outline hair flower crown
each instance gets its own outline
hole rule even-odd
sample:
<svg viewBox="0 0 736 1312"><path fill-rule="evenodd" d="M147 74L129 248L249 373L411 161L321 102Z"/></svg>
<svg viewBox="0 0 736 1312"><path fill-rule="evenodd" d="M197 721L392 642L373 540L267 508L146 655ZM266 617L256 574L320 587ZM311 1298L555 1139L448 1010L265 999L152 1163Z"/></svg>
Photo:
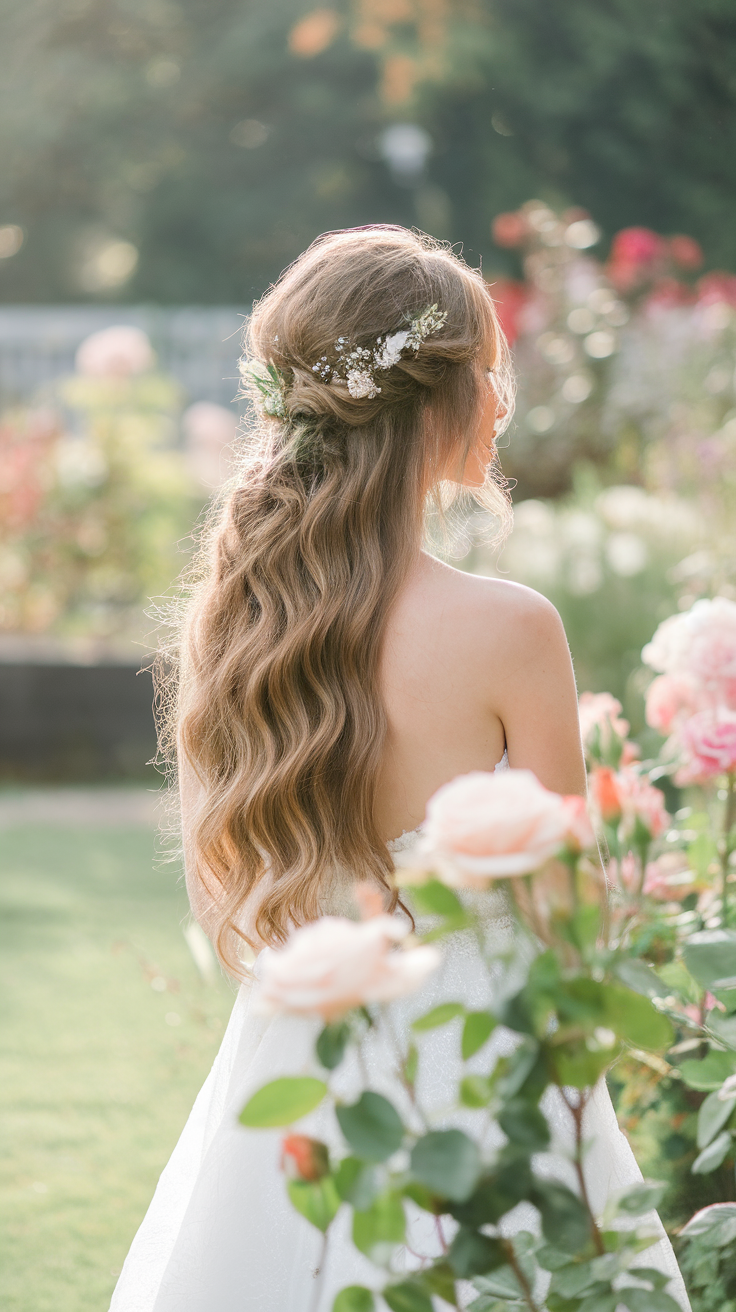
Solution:
<svg viewBox="0 0 736 1312"><path fill-rule="evenodd" d="M342 335L335 343L336 363L331 364L325 354L311 367L321 380L334 386L346 386L353 399L373 399L382 391L376 379L376 373L387 371L397 364L404 353L411 352L416 356L423 342L442 328L447 320L447 312L439 310L436 302L411 320L406 328L392 333L378 336L373 347L353 345ZM260 393L262 408L268 416L286 420L289 416L287 401L287 384L282 372L272 363L240 361L240 374L250 379Z"/></svg>
<svg viewBox="0 0 736 1312"><path fill-rule="evenodd" d="M338 359L333 366L324 355L311 368L324 381L338 386L345 385L354 399L372 399L382 391L376 380L376 372L388 370L398 363L403 353L410 351L416 355L424 341L443 327L447 319L447 311L439 311L436 302L411 321L407 328L390 334L380 335L372 348L351 345L345 337L339 337L334 346Z"/></svg>

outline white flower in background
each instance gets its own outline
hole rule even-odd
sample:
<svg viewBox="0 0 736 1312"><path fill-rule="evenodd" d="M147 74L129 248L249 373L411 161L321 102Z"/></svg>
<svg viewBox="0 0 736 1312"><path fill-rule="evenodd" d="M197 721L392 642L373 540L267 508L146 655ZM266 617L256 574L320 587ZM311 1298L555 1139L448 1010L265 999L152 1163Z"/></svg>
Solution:
<svg viewBox="0 0 736 1312"><path fill-rule="evenodd" d="M152 368L155 362L155 357L148 337L141 329L125 324L104 329L89 336L81 343L76 355L76 369L79 374L91 377L121 378L143 373Z"/></svg>
<svg viewBox="0 0 736 1312"><path fill-rule="evenodd" d="M71 436L63 436L56 444L54 454L57 475L60 483L66 487L84 486L89 487L99 487L105 480L108 473L108 464L102 451L95 445L85 439Z"/></svg>
<svg viewBox="0 0 736 1312"><path fill-rule="evenodd" d="M328 916L293 931L284 948L263 950L258 959L257 975L260 982L258 1007L266 1013L283 1012L300 1015L318 1015L328 1022L363 1004L389 1001L417 990L442 961L438 948L426 945L397 948L409 935L409 926L397 917L377 914L360 923L341 917Z"/></svg>
<svg viewBox="0 0 736 1312"><path fill-rule="evenodd" d="M629 532L614 532L608 538L605 545L605 554L609 566L614 573L622 577L632 577L642 572L646 567L649 561L649 553L646 543L639 535Z"/></svg>
<svg viewBox="0 0 736 1312"><path fill-rule="evenodd" d="M720 1101L730 1101L736 1098L736 1074L728 1076L719 1090L717 1096Z"/></svg>

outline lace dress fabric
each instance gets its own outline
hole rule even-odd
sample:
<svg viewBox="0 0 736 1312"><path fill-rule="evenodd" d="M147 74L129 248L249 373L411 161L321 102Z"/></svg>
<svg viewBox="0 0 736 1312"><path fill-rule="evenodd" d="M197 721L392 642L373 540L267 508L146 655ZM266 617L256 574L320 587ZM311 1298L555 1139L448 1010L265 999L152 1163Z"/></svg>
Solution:
<svg viewBox="0 0 736 1312"><path fill-rule="evenodd" d="M289 1205L280 1165L281 1131L250 1131L238 1125L237 1114L254 1090L283 1074L317 1073L312 1048L322 1022L259 1014L256 1007L259 968L268 947L257 958L253 980L241 986L222 1045L131 1248L112 1299L111 1312L308 1312L319 1281L318 1312L329 1312L338 1290L349 1284L377 1285L377 1272L350 1242L348 1209L343 1208L332 1225L324 1269L320 1275L321 1235ZM445 1000L457 1000L474 1009L488 1004L488 979L473 936L454 935L441 967L419 994L392 1006L392 1034L381 1026L369 1035L365 1056L371 1087L393 1099L411 1125L413 1113L392 1074L396 1038L405 1035L414 1017ZM584 1132L591 1144L584 1170L593 1208L600 1213L611 1194L642 1179L630 1146L619 1129L604 1080L599 1082L586 1109ZM461 1073L455 1023L422 1035L417 1096L432 1124L478 1130L484 1112L447 1110ZM554 1132L550 1150L538 1159L539 1170L576 1188L571 1160L572 1119L558 1091L549 1089L542 1104ZM671 1246L655 1213L645 1219L660 1238L641 1261L669 1275L668 1290L686 1312L690 1306ZM433 1218L410 1205L407 1247L401 1256L406 1270L415 1269L421 1256L438 1256L438 1241ZM498 894L478 895L486 926L501 947L513 945L512 923ZM488 1072L489 1058L511 1053L515 1042L510 1032L499 1026L486 1046L464 1069ZM325 1140L341 1154L344 1150L329 1113L322 1107L299 1124L303 1132ZM348 1060L336 1071L335 1089L348 1101L357 1098L363 1081L354 1061ZM535 1210L523 1203L506 1219L508 1233L538 1227ZM512 973L500 967L494 985L496 1002L517 986ZM336 887L325 912L345 914L345 890ZM492 1125L483 1140L488 1148L504 1142L500 1130ZM415 833L402 835L392 846L396 851L412 842ZM463 1306L477 1295L468 1286Z"/></svg>

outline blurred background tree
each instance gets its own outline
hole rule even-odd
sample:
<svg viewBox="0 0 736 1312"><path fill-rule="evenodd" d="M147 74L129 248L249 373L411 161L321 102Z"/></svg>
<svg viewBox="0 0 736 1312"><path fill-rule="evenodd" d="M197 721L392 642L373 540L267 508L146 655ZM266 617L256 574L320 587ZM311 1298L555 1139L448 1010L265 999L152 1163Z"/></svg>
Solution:
<svg viewBox="0 0 736 1312"><path fill-rule="evenodd" d="M582 204L595 214L606 236L628 223L690 233L703 244L710 264L736 268L736 234L729 210L736 182L736 13L731 0L554 0L357 0L315 9L301 0L178 0L40 0L31 7L4 0L0 62L0 299L6 303L80 300L235 303L251 301L320 230L372 221L415 223L463 245L471 262L481 258L487 271L515 272L515 255L493 247L489 218L537 194L553 205Z"/></svg>

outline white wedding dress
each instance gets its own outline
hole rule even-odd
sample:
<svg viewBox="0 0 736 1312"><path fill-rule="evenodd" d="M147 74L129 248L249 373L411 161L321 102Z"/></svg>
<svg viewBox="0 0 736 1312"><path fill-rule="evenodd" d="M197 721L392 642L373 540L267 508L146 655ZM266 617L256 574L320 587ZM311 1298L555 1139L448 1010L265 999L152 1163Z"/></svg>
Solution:
<svg viewBox="0 0 736 1312"><path fill-rule="evenodd" d="M322 1074L312 1050L322 1023L293 1017L260 1015L256 1006L260 954L251 981L241 985L222 1045L134 1240L113 1296L110 1312L330 1312L336 1293L349 1283L380 1287L380 1273L349 1241L350 1209L343 1207L332 1226L324 1261L321 1235L291 1207L279 1160L282 1131L248 1131L237 1123L240 1110L253 1091L281 1075ZM604 1081L600 1081L586 1110L585 1137L591 1142L584 1166L593 1210L600 1214L610 1194L642 1179L631 1149L620 1129ZM456 934L445 947L444 963L419 994L392 1006L394 1032L405 1033L411 1019L444 1000L459 1000L474 1009L489 1005L488 982L474 938ZM472 1130L483 1112L447 1112L460 1072L457 1022L421 1035L418 1098L435 1125L459 1124ZM554 1132L550 1151L538 1159L539 1169L576 1187L568 1152L572 1141L570 1114L556 1090L548 1090L542 1105ZM390 1074L394 1063L392 1037L381 1030L371 1035L365 1057L371 1084L408 1113L402 1091ZM435 1219L410 1205L407 1248L401 1251L405 1270L416 1269L421 1257L439 1255ZM642 1265L659 1268L670 1277L668 1290L686 1312L690 1306L672 1249L654 1212L644 1220L662 1236L642 1257ZM344 1150L331 1113L323 1107L299 1123L299 1129ZM489 1056L511 1052L514 1039L500 1026L468 1068L489 1071ZM486 915L500 941L510 939L511 925L495 895L485 895ZM362 1078L348 1060L337 1071L336 1087L349 1101L358 1096ZM536 1212L522 1203L508 1216L508 1233L537 1227ZM336 890L324 912L346 913L345 897ZM498 996L513 990L514 982L499 971ZM465 1306L477 1296L468 1285ZM438 1312L449 1305L434 1300Z"/></svg>

